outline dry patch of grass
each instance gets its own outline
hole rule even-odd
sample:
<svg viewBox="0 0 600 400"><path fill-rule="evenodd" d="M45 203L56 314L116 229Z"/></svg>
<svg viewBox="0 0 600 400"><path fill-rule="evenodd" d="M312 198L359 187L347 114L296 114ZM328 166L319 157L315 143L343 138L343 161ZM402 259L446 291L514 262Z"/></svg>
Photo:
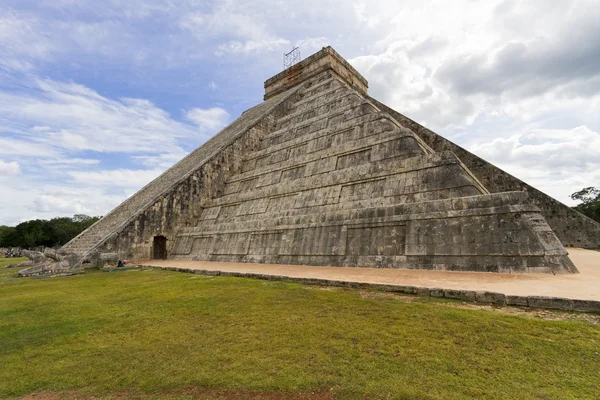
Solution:
<svg viewBox="0 0 600 400"><path fill-rule="evenodd" d="M600 391L600 326L589 320L562 318L541 318L520 309L512 315L454 301L350 290L317 290L298 284L227 277L210 277L155 270L112 272L89 271L85 274L53 279L6 279L17 273L13 269L0 269L0 398L45 395L60 398L189 398L324 399L396 398L401 399L594 399Z"/></svg>

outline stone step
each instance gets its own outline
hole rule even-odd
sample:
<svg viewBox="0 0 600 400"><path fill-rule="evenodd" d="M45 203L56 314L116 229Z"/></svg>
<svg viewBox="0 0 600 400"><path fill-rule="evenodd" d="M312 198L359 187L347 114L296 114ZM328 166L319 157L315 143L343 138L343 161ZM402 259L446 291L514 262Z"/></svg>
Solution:
<svg viewBox="0 0 600 400"><path fill-rule="evenodd" d="M293 113L302 112L310 109L315 107L315 104L322 103L326 102L344 93L354 93L351 89L345 86L340 82L335 79L329 89L317 93L313 96L305 98L302 100L291 104L288 110L289 113Z"/></svg>
<svg viewBox="0 0 600 400"><path fill-rule="evenodd" d="M428 214L428 220L438 214L454 213L457 217L461 214L489 214L487 210L505 206L505 210L496 210L504 213L527 212L536 212L536 207L522 204L522 192L508 192L499 194L445 198L437 200L399 204L376 205L372 207L338 208L324 206L320 212L309 214L301 214L281 212L275 212L267 218L262 218L245 222L237 221L221 221L211 226L205 224L180 232L177 236L190 236L215 234L229 232L237 232L252 231L257 232L264 231L268 233L269 229L285 229L296 226L321 226L338 225L343 222L352 221L357 224L363 219L376 223L375 219L380 218L389 222L391 216L399 216L398 220L418 220L417 214ZM463 225L463 229L469 229L470 225Z"/></svg>
<svg viewBox="0 0 600 400"><path fill-rule="evenodd" d="M345 184L350 184L353 180L361 181L368 177L373 179L385 177L389 175L401 174L416 169L432 168L442 165L458 164L455 157L433 158L429 155L418 157L407 153L405 157L396 157L374 162L370 160L368 156L363 156L366 152L349 154L352 158L346 159L348 165L341 166L333 160L330 164L330 168L320 170L316 173L293 180L286 180L285 183L249 188L240 187L239 191L224 195L211 201L210 206L227 206L255 200L257 207L266 207L266 204L259 203L261 199L266 201L270 198L296 194L300 192L333 186L337 186L336 190ZM324 192L322 196L330 196L329 192Z"/></svg>
<svg viewBox="0 0 600 400"><path fill-rule="evenodd" d="M327 116L333 114L342 109L349 107L353 107L365 101L355 93L349 91L345 91L339 96L311 109L290 114L280 119L276 122L275 131L293 128L307 120L317 118L321 116Z"/></svg>
<svg viewBox="0 0 600 400"><path fill-rule="evenodd" d="M417 148L422 152L413 136L409 133L399 130L393 124L388 125L375 121L359 129L342 130L334 134L311 141L299 146L284 149L256 160L253 165L244 164L245 172L233 176L227 183L224 189L225 195L240 190L248 190L254 187L275 184L286 177L292 179L291 172L302 167L304 172L298 176L315 174L319 171L326 172L337 165L339 158L351 153L355 153L367 149L373 152L369 158L374 161L387 157L385 151L395 151L399 157L402 153L401 147L406 146L408 151L413 151ZM411 143L404 143L409 139Z"/></svg>
<svg viewBox="0 0 600 400"><path fill-rule="evenodd" d="M326 149L337 144L342 136L346 136L349 141L357 139L384 131L389 131L394 130L400 132L409 132L399 127L380 115L370 120L370 115L377 115L368 113L354 118L351 114L340 114L342 118L349 117L351 120L345 120L337 117L335 121L321 125L323 134L318 131L308 131L303 135L301 135L292 141L288 141L276 146L272 152L268 149L264 150L260 150L252 154L243 162L242 169L242 174L247 174L256 169L269 165L281 163L291 158L304 154L310 154L314 152ZM287 134L283 139L288 139L293 136ZM231 180L239 179L237 175ZM306 138L315 137L307 141ZM370 122L368 125L363 122Z"/></svg>
<svg viewBox="0 0 600 400"><path fill-rule="evenodd" d="M367 100L363 100L357 105L347 105L329 113L318 115L312 118L307 119L297 124L291 129L302 132L308 131L312 132L323 129L334 123L338 124L344 120L355 118L359 116L376 112L380 112ZM280 127L271 132L263 138L263 140L280 135L290 130L290 127Z"/></svg>
<svg viewBox="0 0 600 400"><path fill-rule="evenodd" d="M248 214L239 215L228 211L225 216L218 215L217 219L207 220L201 220L195 227L183 229L181 233L190 232L202 233L214 229L214 225L219 225L231 222L235 219L235 223L247 223L286 216L287 217L296 216L300 218L306 216L339 210L363 209L433 201L450 198L474 196L481 194L474 185L454 185L450 183L444 183L441 188L429 187L421 191L408 192L403 194L396 194L388 196L372 197L373 195L378 194L387 183L386 179L367 181L352 185L356 190L349 195L343 193L344 187L337 202L316 207L294 208L296 204L300 204L305 200L304 195L299 194L295 196L270 198L264 213Z"/></svg>
<svg viewBox="0 0 600 400"><path fill-rule="evenodd" d="M328 86L334 81L340 81L338 77L328 71L327 73L319 75L309 80L302 84L296 94L297 95L296 100L301 99L312 96L322 90L326 90Z"/></svg>
<svg viewBox="0 0 600 400"><path fill-rule="evenodd" d="M261 159L267 156L281 151L287 149L291 149L306 145L310 147L308 153L324 149L328 147L337 145L339 139L338 135L343 133L353 135L343 139L349 141L359 139L366 136L389 130L396 130L398 126L386 118L383 113L377 112L378 113L367 114L348 119L316 131L308 130L301 132L291 130L277 136L265 139L271 143L268 148L249 153L243 162L250 163L254 160ZM243 168L244 172L257 167L245 166Z"/></svg>

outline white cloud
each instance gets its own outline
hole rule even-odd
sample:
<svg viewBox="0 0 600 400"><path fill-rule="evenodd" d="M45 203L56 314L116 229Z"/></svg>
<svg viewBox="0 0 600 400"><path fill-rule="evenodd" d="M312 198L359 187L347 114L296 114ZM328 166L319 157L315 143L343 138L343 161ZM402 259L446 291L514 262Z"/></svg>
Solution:
<svg viewBox="0 0 600 400"><path fill-rule="evenodd" d="M596 97L600 91L600 62L598 42L590 39L599 35L597 21L600 17L600 10L593 1L567 2L534 1L528 2L496 1L485 2L457 1L450 6L438 1L430 1L417 5L407 2L388 4L384 1L381 7L357 7L358 19L385 21L379 10L384 10L395 24L380 23L377 27L380 31L379 39L366 49L367 54L350 60L369 80L371 93L400 111L428 124L436 130L460 125L469 126L478 116L520 106L532 96L532 102L524 112L533 115L539 104L560 107L570 99L583 96ZM551 103L540 101L540 97L547 97L554 95Z"/></svg>
<svg viewBox="0 0 600 400"><path fill-rule="evenodd" d="M166 153L157 155L135 156L130 157L134 162L139 163L147 167L164 169L165 170L172 166L186 156L189 153L182 151L178 153Z"/></svg>
<svg viewBox="0 0 600 400"><path fill-rule="evenodd" d="M0 159L0 177L9 177L21 175L21 171L20 166L17 162L14 161L10 162L6 162Z"/></svg>
<svg viewBox="0 0 600 400"><path fill-rule="evenodd" d="M47 175L37 176L30 174L20 176L18 180L12 182L8 176L2 186L2 196L0 196L0 225L4 224L13 225L28 219L49 219L61 216L70 216L80 213L91 215L104 215L142 187L161 173L164 169L142 170L119 169L117 170L83 171L62 171L69 179L62 182L50 182Z"/></svg>
<svg viewBox="0 0 600 400"><path fill-rule="evenodd" d="M437 52L446 46L444 41L435 37L430 37L423 40L404 40L393 42L382 54L357 57L349 61L367 78L370 87L369 91L374 97L416 120L434 129L454 125L468 124L474 119L476 112L472 103L465 99L452 96L441 88L432 78L432 72L431 61L437 57ZM422 47L428 42L429 53Z"/></svg>
<svg viewBox="0 0 600 400"><path fill-rule="evenodd" d="M0 223L17 223L23 218L51 218L58 215L72 215L76 213L103 214L156 177L163 171L188 153L182 147L192 149L222 128L229 121L229 114L222 108L193 109L181 116L190 122L179 122L148 100L128 98L116 100L105 97L85 86L70 82L60 82L46 79L29 81L19 86L0 88L0 154L12 161L0 163L0 176L14 176L22 172L21 177L4 191L0 204ZM141 163L146 169L128 168L133 163ZM130 160L125 154L132 154L134 158Z"/></svg>
<svg viewBox="0 0 600 400"><path fill-rule="evenodd" d="M101 189L83 184L74 186L50 184L45 182L33 182L29 176L23 176L14 184L5 184L2 188L2 196L0 196L0 224L14 225L30 219L49 219L64 216L72 216L77 213L82 213L90 215L103 215L126 198L125 193L114 194L106 193Z"/></svg>
<svg viewBox="0 0 600 400"><path fill-rule="evenodd" d="M33 202L33 211L43 213L58 213L71 215L78 214L87 214L94 213L92 209L87 207L84 200L79 198L68 198L46 194L37 196Z"/></svg>
<svg viewBox="0 0 600 400"><path fill-rule="evenodd" d="M0 21L0 47L2 50L0 53L0 69L15 70L29 70L33 68L33 63L48 58L55 50L53 44L43 34L38 18L23 18L14 12L0 9Z"/></svg>
<svg viewBox="0 0 600 400"><path fill-rule="evenodd" d="M204 39L208 35L224 37L232 37L249 40L263 39L271 36L266 23L261 19L255 16L242 13L239 7L232 2L224 2L220 3L216 3L216 7L209 13L195 12L189 13L182 16L179 23L182 28L190 31L199 38Z"/></svg>
<svg viewBox="0 0 600 400"><path fill-rule="evenodd" d="M50 146L30 141L29 138L20 139L9 137L0 137L0 155L13 156L43 157L55 157L59 154ZM3 131L2 127L0 125L0 133ZM2 114L0 112L0 119Z"/></svg>
<svg viewBox="0 0 600 400"><path fill-rule="evenodd" d="M114 170L86 171L70 171L68 173L75 183L79 183L94 186L117 188L140 188L154 179L164 171L162 169L142 170L116 169Z"/></svg>
<svg viewBox="0 0 600 400"><path fill-rule="evenodd" d="M594 20L580 20L571 27L569 35L540 38L534 38L527 41L512 41L490 51L490 55L485 53L467 54L458 54L445 60L437 72L437 79L446 83L451 90L461 95L484 93L488 95L500 95L504 93L519 97L535 96L553 89L557 86L563 87L572 83L594 77L600 76L600 44L596 41L587 38L600 36L600 26L597 22L600 16L597 11Z"/></svg>
<svg viewBox="0 0 600 400"><path fill-rule="evenodd" d="M16 71L28 71L35 70L45 63L56 61L68 54L72 54L73 60L81 59L83 56L91 54L106 56L125 55L134 59L136 53L126 49L131 42L132 35L127 35L128 25L118 20L110 19L93 21L60 19L54 19L48 15L36 15L30 12L19 12L9 8L4 8L0 5L0 55L0 69Z"/></svg>
<svg viewBox="0 0 600 400"><path fill-rule="evenodd" d="M10 151L43 153L52 149L61 148L65 150L89 150L103 152L133 153L179 152L181 139L191 140L200 143L208 138L207 134L215 133L212 129L221 125L227 113L222 108L203 114L203 125L204 131L200 132L194 126L176 121L170 115L147 100L127 98L117 100L109 99L86 87L78 84L44 80L34 82L33 90L11 91L0 91L0 121L4 120L7 126L0 126L0 132L20 132L22 139L12 139L6 144Z"/></svg>
<svg viewBox="0 0 600 400"><path fill-rule="evenodd" d="M296 42L295 47L301 48L301 53L303 52L305 56L309 56L310 54L319 50L324 47L326 47L330 44L328 39L324 37L307 37Z"/></svg>
<svg viewBox="0 0 600 400"><path fill-rule="evenodd" d="M266 51L272 51L279 48L283 48L283 46L288 46L290 42L284 39L269 39L265 40L257 40L259 41L249 40L244 42L236 41L232 41L219 45L215 53L216 56L221 56L228 53L231 54L246 54L251 53L256 55Z"/></svg>
<svg viewBox="0 0 600 400"><path fill-rule="evenodd" d="M61 159L56 159L40 160L40 164L44 165L53 166L60 166L81 165L95 165L100 164L100 160L95 159L73 158L59 158Z"/></svg>
<svg viewBox="0 0 600 400"><path fill-rule="evenodd" d="M472 146L471 150L484 157L505 162L514 162L523 167L534 167L554 171L569 168L581 170L593 166L598 166L600 162L600 134L584 126L580 126L570 130L554 129L541 129L533 130L524 134L519 134L506 138L497 138L490 142Z"/></svg>
<svg viewBox="0 0 600 400"><path fill-rule="evenodd" d="M264 7L261 13L260 8L261 4L247 5L242 6L231 1L214 2L214 7L208 12L192 12L184 14L180 17L179 24L181 29L191 34L203 44L211 40L220 42L214 52L217 57L229 54L238 55L258 55L265 52L282 49L290 44L289 40L280 36L275 33L264 12Z"/></svg>
<svg viewBox="0 0 600 400"><path fill-rule="evenodd" d="M469 150L527 182L566 203L573 203L569 199L570 194L586 186L600 186L600 133L595 132L584 126L571 129L536 129L504 138L496 138L491 141L470 146Z"/></svg>
<svg viewBox="0 0 600 400"><path fill-rule="evenodd" d="M196 108L191 110L186 113L186 118L198 126L203 131L208 131L217 132L226 125L230 118L229 112L219 107L214 107L209 109L204 109Z"/></svg>

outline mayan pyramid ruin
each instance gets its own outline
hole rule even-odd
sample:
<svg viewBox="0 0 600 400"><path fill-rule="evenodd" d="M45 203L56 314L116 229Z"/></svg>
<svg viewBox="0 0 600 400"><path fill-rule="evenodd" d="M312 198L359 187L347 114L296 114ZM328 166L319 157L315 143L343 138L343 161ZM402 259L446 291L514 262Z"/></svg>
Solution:
<svg viewBox="0 0 600 400"><path fill-rule="evenodd" d="M577 273L563 246L600 247L600 225L370 97L366 80L329 46L266 81L264 102L244 112L239 118L63 247L63 251L74 252L85 258L97 251L116 252L122 258L142 260L152 258L263 263L521 273Z"/></svg>

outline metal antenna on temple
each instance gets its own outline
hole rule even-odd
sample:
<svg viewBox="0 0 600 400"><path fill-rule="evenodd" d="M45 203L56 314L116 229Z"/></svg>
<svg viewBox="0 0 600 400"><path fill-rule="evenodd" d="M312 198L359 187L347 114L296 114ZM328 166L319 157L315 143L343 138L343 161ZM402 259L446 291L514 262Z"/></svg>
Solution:
<svg viewBox="0 0 600 400"><path fill-rule="evenodd" d="M290 52L286 53L284 53L284 62L283 60L284 69L286 69L297 63L301 61L301 56L300 51L298 47L294 47Z"/></svg>

